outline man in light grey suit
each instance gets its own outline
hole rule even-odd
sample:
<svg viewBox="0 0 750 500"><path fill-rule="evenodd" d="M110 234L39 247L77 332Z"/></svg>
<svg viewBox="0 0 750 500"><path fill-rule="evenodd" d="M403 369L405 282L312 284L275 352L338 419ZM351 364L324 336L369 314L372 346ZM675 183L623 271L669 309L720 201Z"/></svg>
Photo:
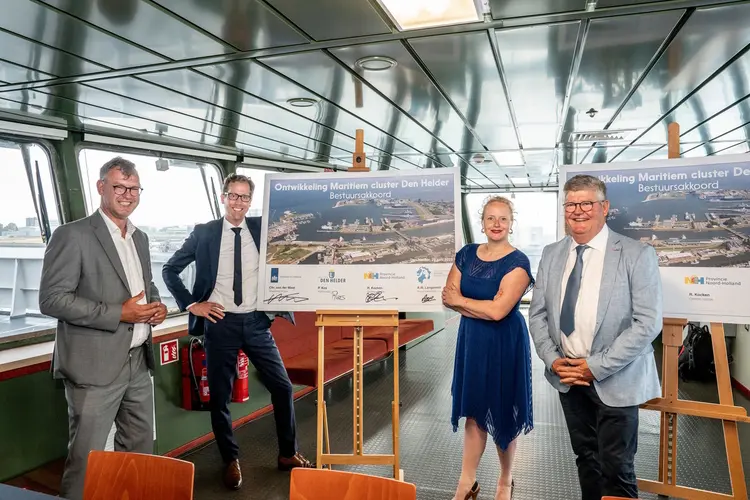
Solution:
<svg viewBox="0 0 750 500"><path fill-rule="evenodd" d="M101 169L97 188L101 198L100 209L89 217L60 226L51 237L45 253L39 295L41 313L58 319L52 366L54 377L63 380L69 415L69 446L61 488L61 496L73 500L82 498L88 454L92 450L103 450L112 425L116 422L115 450L153 453L153 408L150 372L154 365L151 343L151 327L164 321L167 311L152 280L148 238L127 219L139 204L141 189L138 174L133 163L118 157L106 163Z"/></svg>
<svg viewBox="0 0 750 500"><path fill-rule="evenodd" d="M546 366L545 376L559 392L577 464L583 500L600 500L603 494L636 499L638 495L634 464L638 433L638 405L662 395L652 345L662 327L662 291L657 257L653 247L611 231L605 223L609 207L604 183L591 175L576 175L564 185L567 237L544 248L529 312L530 331L538 354Z"/></svg>

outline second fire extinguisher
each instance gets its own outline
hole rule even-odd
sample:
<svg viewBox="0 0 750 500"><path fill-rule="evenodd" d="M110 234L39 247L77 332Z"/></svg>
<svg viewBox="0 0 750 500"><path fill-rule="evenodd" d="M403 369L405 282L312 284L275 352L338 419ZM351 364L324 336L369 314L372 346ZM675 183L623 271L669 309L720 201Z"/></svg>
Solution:
<svg viewBox="0 0 750 500"><path fill-rule="evenodd" d="M249 400L249 386L248 382L249 370L249 361L244 352L240 350L238 354L236 368L236 377L233 385L232 398L232 402L239 403L245 402Z"/></svg>

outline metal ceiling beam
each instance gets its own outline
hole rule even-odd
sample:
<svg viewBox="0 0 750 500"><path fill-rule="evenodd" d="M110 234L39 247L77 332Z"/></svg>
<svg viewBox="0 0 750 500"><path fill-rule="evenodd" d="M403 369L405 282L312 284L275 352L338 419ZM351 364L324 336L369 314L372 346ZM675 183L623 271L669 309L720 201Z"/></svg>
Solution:
<svg viewBox="0 0 750 500"><path fill-rule="evenodd" d="M625 96L619 106L615 111L610 119L602 129L608 130L633 96L638 90L643 82L648 76L676 37L695 11L694 7L686 10L659 47L652 57L640 76L629 91ZM596 146L594 142L579 163L583 163Z"/></svg>
<svg viewBox="0 0 750 500"><path fill-rule="evenodd" d="M750 49L750 44L748 44L736 54L726 61L702 82L675 104L668 109L652 124L646 128L619 152L610 160L610 164L621 154L631 146L634 146L637 141L665 119L668 116L702 89L715 78L735 62L746 54Z"/></svg>
<svg viewBox="0 0 750 500"><path fill-rule="evenodd" d="M48 86L88 82L97 80L182 69L199 66L219 64L232 61L298 53L343 47L439 35L453 34L575 21L625 15L658 12L669 10L682 9L742 3L747 0L663 0L658 2L570 13L523 17L510 19L405 31L388 34L346 38L307 44L270 48L251 51L193 58L141 66L118 70L110 70L69 77L55 78L2 86L0 92L36 88ZM112 35L119 39L132 43L117 36Z"/></svg>

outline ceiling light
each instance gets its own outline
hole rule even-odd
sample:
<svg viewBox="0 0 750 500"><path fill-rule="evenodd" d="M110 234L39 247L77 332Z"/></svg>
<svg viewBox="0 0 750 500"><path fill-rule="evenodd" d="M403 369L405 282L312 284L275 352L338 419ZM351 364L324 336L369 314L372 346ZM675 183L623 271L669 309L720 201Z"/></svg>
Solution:
<svg viewBox="0 0 750 500"><path fill-rule="evenodd" d="M585 8L586 8L586 11L590 11L588 12L594 11L597 5L597 0L587 0Z"/></svg>
<svg viewBox="0 0 750 500"><path fill-rule="evenodd" d="M310 98L292 98L287 101L288 104L294 107L298 107L302 108L315 106L314 105L318 102L314 99Z"/></svg>
<svg viewBox="0 0 750 500"><path fill-rule="evenodd" d="M406 30L473 22L477 22L481 20L475 0L379 0L380 3L389 14L401 30Z"/></svg>
<svg viewBox="0 0 750 500"><path fill-rule="evenodd" d="M499 152L491 152L492 156L497 164L500 166L523 166L525 163L521 151L503 151Z"/></svg>
<svg viewBox="0 0 750 500"><path fill-rule="evenodd" d="M390 69L397 65L397 61L389 57L383 56L367 56L359 59L355 62L355 66L358 68L369 71L382 71Z"/></svg>

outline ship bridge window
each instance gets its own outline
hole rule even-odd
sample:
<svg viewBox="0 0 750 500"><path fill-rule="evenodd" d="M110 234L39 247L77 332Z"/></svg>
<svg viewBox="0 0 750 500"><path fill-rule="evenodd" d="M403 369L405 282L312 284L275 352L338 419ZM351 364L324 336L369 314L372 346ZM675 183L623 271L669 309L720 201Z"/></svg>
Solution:
<svg viewBox="0 0 750 500"><path fill-rule="evenodd" d="M466 198L471 237L474 243L483 243L487 241L485 234L481 232L481 214L484 204L489 197L496 196L503 196L510 199L514 207L514 215L513 232L509 237L510 243L525 254L530 260L532 273L535 277L544 246L557 241L558 211L556 192L524 192L504 193L469 193Z"/></svg>
<svg viewBox="0 0 750 500"><path fill-rule="evenodd" d="M0 199L0 342L22 334L27 334L53 327L55 321L40 314L38 302L39 286L46 241L49 235L59 224L60 218L47 150L39 144L0 140L0 175L2 179Z"/></svg>
<svg viewBox="0 0 750 500"><path fill-rule="evenodd" d="M138 172L142 189L139 205L129 218L134 224L148 235L153 277L162 299L171 313L178 313L178 307L162 279L162 267L181 246L196 224L207 222L222 215L220 198L223 181L218 168L215 164L173 158L124 153L108 150L84 148L79 153L79 162L89 215L97 210L100 204L100 198L96 186L101 166L115 156L119 156L134 163ZM191 263L181 275L188 289L192 288L195 277L195 266Z"/></svg>

